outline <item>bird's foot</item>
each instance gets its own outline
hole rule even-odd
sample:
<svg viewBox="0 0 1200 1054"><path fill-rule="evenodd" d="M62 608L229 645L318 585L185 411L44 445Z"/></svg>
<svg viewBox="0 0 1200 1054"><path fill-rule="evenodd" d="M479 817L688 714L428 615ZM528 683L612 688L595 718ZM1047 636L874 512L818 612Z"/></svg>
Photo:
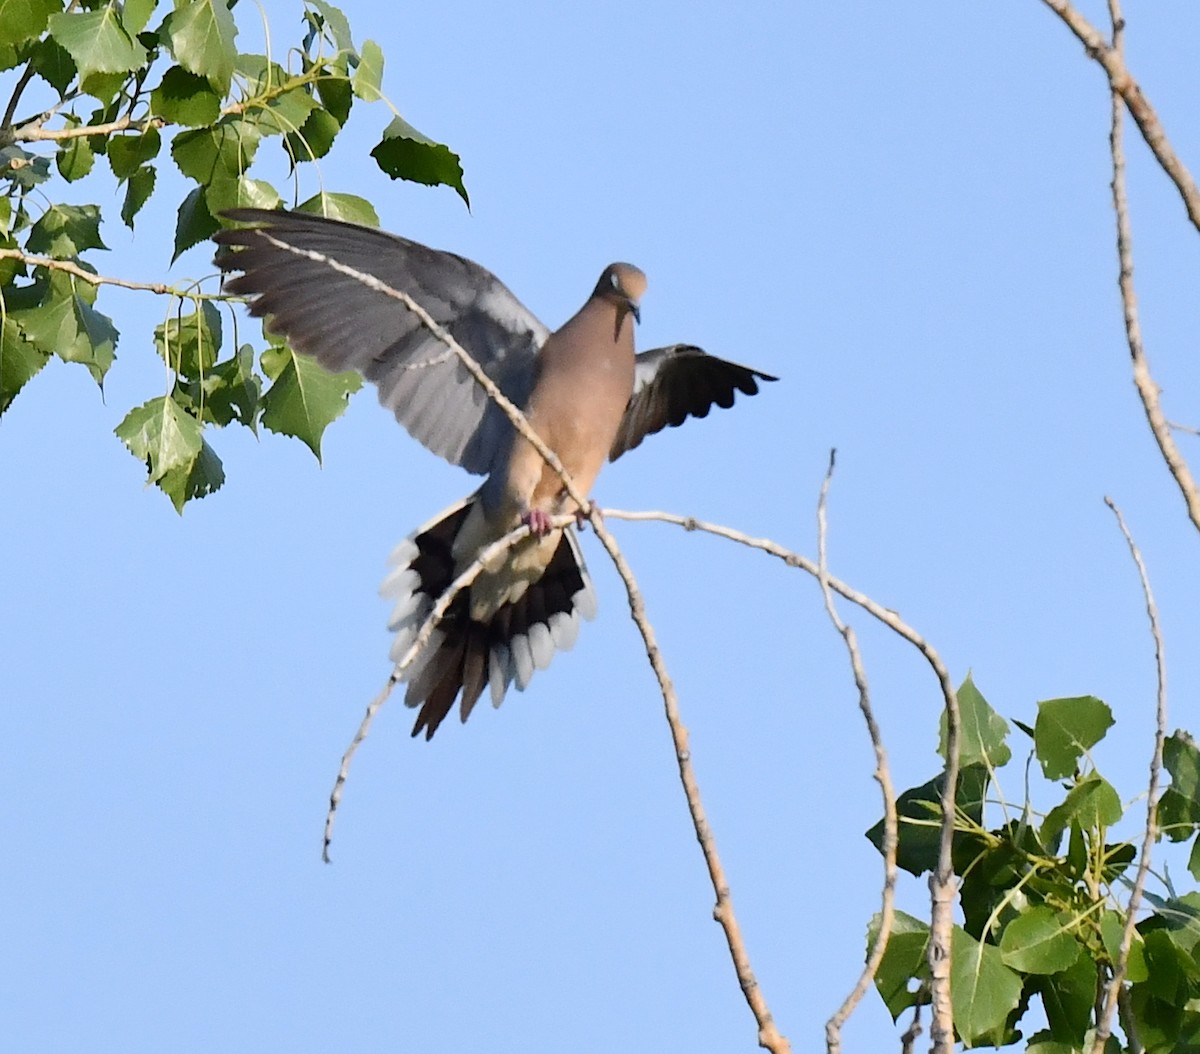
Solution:
<svg viewBox="0 0 1200 1054"><path fill-rule="evenodd" d="M530 533L536 537L545 537L552 529L552 518L549 513L544 510L535 508L530 510L522 516L521 523L529 527Z"/></svg>
<svg viewBox="0 0 1200 1054"><path fill-rule="evenodd" d="M584 529L591 516L594 514L598 519L603 520L602 511L598 505L594 502L590 502L586 508L577 509L575 512L576 525L580 530Z"/></svg>

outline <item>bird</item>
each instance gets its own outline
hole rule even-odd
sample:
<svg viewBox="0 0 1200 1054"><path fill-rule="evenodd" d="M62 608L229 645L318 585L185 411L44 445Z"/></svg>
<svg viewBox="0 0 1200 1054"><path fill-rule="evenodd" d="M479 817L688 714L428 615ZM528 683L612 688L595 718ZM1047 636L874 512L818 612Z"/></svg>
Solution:
<svg viewBox="0 0 1200 1054"><path fill-rule="evenodd" d="M554 527L555 516L588 514L566 494L561 480L450 350L401 301L380 291L379 283L409 295L470 354L559 458L582 495L588 495L603 464L637 447L647 435L734 404L735 392L757 395L760 383L778 378L681 343L635 354L634 333L647 280L631 263L610 263L577 313L552 333L490 271L468 259L374 228L295 211L240 208L222 214L232 224L214 234L226 293L248 297L250 314L265 318L267 329L332 372L355 369L377 386L380 400L417 441L448 461L485 478L480 488L413 531L392 553L380 594L396 603L388 627L395 635L389 658L399 664L441 595L485 547L525 523L530 533L493 562L451 602L421 653L402 674L406 705L418 711L411 735L431 738L458 701L464 723L486 689L497 708L511 685L523 692L536 671L574 644L582 620L595 618L598 603L573 524Z"/></svg>

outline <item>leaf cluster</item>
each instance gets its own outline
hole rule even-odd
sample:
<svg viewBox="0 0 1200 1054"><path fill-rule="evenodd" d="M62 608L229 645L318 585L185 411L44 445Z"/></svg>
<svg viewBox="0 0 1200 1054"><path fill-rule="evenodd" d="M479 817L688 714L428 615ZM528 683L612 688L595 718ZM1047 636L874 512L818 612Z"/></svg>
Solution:
<svg viewBox="0 0 1200 1054"><path fill-rule="evenodd" d="M282 347L269 345L256 363L252 345L225 338L214 293L101 277L88 256L104 249L101 206L60 201L68 184L106 174L116 182L122 223L132 230L151 196L183 180L189 188L176 208L171 260L212 236L225 210L241 206L278 207L284 196L259 172L271 142L297 189L304 169L328 155L357 102L383 103L395 114L370 155L388 176L452 188L468 201L458 157L402 120L382 92L384 53L373 40L356 47L346 15L325 0L304 0L301 42L287 53L287 67L267 56L240 52L233 3L228 0L109 0L0 0L0 257L0 415L52 358L83 365L101 388L116 356L119 332L96 304L100 285L124 285L168 295L171 302L153 338L169 376L165 391L129 412L115 431L177 508L220 487L225 474L205 432L234 423L298 437L319 457L322 434L361 383L356 376L332 376ZM378 224L374 207L361 197L329 191L323 185L297 208L349 221ZM19 114L27 93L41 95L39 113Z"/></svg>
<svg viewBox="0 0 1200 1054"><path fill-rule="evenodd" d="M953 846L963 922L951 935L951 987L955 1029L964 1046L1007 1046L1023 1039L1018 1027L1031 1006L1039 1003L1047 1026L1030 1036L1025 1049L1045 1054L1090 1050L1099 999L1119 960L1126 915L1120 893L1132 885L1137 853L1134 844L1110 836L1127 811L1114 787L1098 772L1090 753L1115 723L1109 706L1092 696L1040 701L1034 726L1013 722L1032 744L1025 762L1025 799L1019 809L1011 808L1000 793L999 772L1012 761L1009 723L993 710L968 675L958 694L961 712L960 759ZM1189 1049L1200 1036L1200 893L1177 895L1170 888L1164 896L1146 895L1151 910L1136 924L1127 960L1120 1023L1129 1047L1111 1038L1111 1051L1142 1048L1149 1054ZM876 978L876 987L893 1017L928 1000L927 923L899 912ZM1164 763L1173 780L1158 807L1161 833L1174 841L1194 840L1188 870L1200 879L1200 752L1186 733L1176 732L1168 741ZM899 796L898 866L916 875L935 869L938 857L942 780L938 777ZM1060 798L1046 811L1035 810L1028 794L1033 763ZM877 847L883 847L882 821L866 833ZM878 915L867 934L870 949L880 931Z"/></svg>

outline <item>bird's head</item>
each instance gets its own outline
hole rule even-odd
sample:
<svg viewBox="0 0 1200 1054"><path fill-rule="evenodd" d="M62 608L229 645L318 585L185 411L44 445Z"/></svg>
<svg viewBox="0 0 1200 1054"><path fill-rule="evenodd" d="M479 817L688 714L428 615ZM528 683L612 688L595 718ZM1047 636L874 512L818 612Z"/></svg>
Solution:
<svg viewBox="0 0 1200 1054"><path fill-rule="evenodd" d="M608 266L601 275L593 295L616 305L618 309L618 331L626 313L632 314L636 321L640 323L640 315L639 302L647 287L646 275L639 268L627 263L613 263Z"/></svg>

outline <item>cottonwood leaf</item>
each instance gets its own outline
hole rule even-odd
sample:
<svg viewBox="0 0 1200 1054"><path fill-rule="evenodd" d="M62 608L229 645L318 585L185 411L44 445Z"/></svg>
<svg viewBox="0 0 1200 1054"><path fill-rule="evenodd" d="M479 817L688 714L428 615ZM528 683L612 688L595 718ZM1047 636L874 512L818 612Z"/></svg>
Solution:
<svg viewBox="0 0 1200 1054"><path fill-rule="evenodd" d="M1070 1044L1076 1050L1089 1049L1084 1046L1085 1036L1090 1025L1096 990L1096 964L1089 955L1081 955L1067 969L1052 975L1043 975L1030 978L1031 986L1040 996L1051 1035L1057 1041Z"/></svg>
<svg viewBox="0 0 1200 1054"><path fill-rule="evenodd" d="M1063 802L1049 811L1041 827L1041 841L1048 848L1054 848L1064 830L1070 825L1084 831L1091 831L1111 826L1118 822L1123 814L1120 798L1112 785L1098 775L1092 775L1079 782L1069 790Z"/></svg>
<svg viewBox="0 0 1200 1054"><path fill-rule="evenodd" d="M221 487L226 479L220 459L207 442L202 439L199 453L187 464L168 470L156 483L171 501L180 516L187 501L203 498Z"/></svg>
<svg viewBox="0 0 1200 1054"><path fill-rule="evenodd" d="M1070 777L1076 770L1080 756L1102 739L1114 722L1111 709L1095 696L1086 696L1039 701L1034 737L1036 754L1047 779L1056 780Z"/></svg>
<svg viewBox="0 0 1200 1054"><path fill-rule="evenodd" d="M1011 759L1011 751L1007 744L1008 724L986 701L968 674L957 692L960 716L959 735L959 757L961 765L982 764L995 768L1001 767ZM944 759L946 755L947 718L944 710L941 717L939 753Z"/></svg>
<svg viewBox="0 0 1200 1054"><path fill-rule="evenodd" d="M36 39L45 31L50 15L62 11L62 3L57 0L0 0L0 45L13 45Z"/></svg>
<svg viewBox="0 0 1200 1054"><path fill-rule="evenodd" d="M928 942L929 926L917 918L897 910L894 915L892 931L875 977L876 987L894 1020L917 1000L920 982L929 976L926 950ZM868 927L867 942L867 955L874 944L880 931L880 916L876 913Z"/></svg>
<svg viewBox="0 0 1200 1054"><path fill-rule="evenodd" d="M222 427L235 421L257 432L257 418L262 387L261 379L254 371L253 349L247 343L228 359L216 364L201 379L191 382L179 382L174 396L201 420Z"/></svg>
<svg viewBox="0 0 1200 1054"><path fill-rule="evenodd" d="M20 391L49 361L50 354L27 340L14 318L6 314L0 325L0 415L5 412Z"/></svg>
<svg viewBox="0 0 1200 1054"><path fill-rule="evenodd" d="M207 240L221 226L209 211L206 201L204 187L196 187L185 197L178 210L172 263L184 252L195 245Z"/></svg>
<svg viewBox="0 0 1200 1054"><path fill-rule="evenodd" d="M1020 1001L1023 985L1021 977L1003 963L1000 949L993 945L978 942L956 925L951 935L951 994L954 1024L965 1045L969 1047L979 1043L999 1040L1009 1015Z"/></svg>
<svg viewBox="0 0 1200 1054"><path fill-rule="evenodd" d="M1112 965L1118 962L1124 930L1124 919L1117 911L1107 910L1100 920L1100 930L1103 943ZM1144 940L1140 932L1135 928L1133 932L1126 965L1126 980L1133 983L1145 980L1147 976L1147 969L1144 951Z"/></svg>
<svg viewBox="0 0 1200 1054"><path fill-rule="evenodd" d="M150 482L157 482L174 469L188 470L199 455L203 445L201 424L169 396L160 396L130 411L114 431L117 436L135 456L147 464Z"/></svg>
<svg viewBox="0 0 1200 1054"><path fill-rule="evenodd" d="M203 300L199 310L183 315L173 315L154 329L154 342L159 354L170 368L188 379L199 379L215 365L222 338L221 314L212 302Z"/></svg>
<svg viewBox="0 0 1200 1054"><path fill-rule="evenodd" d="M365 199L352 194L322 192L297 206L296 211L308 213L357 224L378 227L381 222L373 205Z"/></svg>
<svg viewBox="0 0 1200 1054"><path fill-rule="evenodd" d="M1036 905L1025 910L1005 927L999 945L1004 964L1025 973L1036 974L1054 974L1071 966L1081 953L1082 948L1071 932L1070 919L1043 905Z"/></svg>
<svg viewBox="0 0 1200 1054"><path fill-rule="evenodd" d="M290 132L285 136L284 146L293 162L303 162L317 160L327 155L342 126L329 111L315 108L298 131Z"/></svg>
<svg viewBox="0 0 1200 1054"><path fill-rule="evenodd" d="M234 20L224 0L185 0L170 16L168 32L172 52L180 66L191 73L204 77L222 95L229 91L237 58L234 41L238 31Z"/></svg>
<svg viewBox="0 0 1200 1054"><path fill-rule="evenodd" d="M358 66L352 78L352 88L355 95L367 102L376 101L382 97L380 89L382 84L384 61L382 49L374 40L367 39L364 43L360 53Z"/></svg>
<svg viewBox="0 0 1200 1054"><path fill-rule="evenodd" d="M77 136L62 141L56 154L56 165L61 176L69 183L83 178L90 173L94 165L95 156L87 136ZM80 127L78 120L67 119L67 128Z"/></svg>
<svg viewBox="0 0 1200 1054"><path fill-rule="evenodd" d="M262 369L273 382L262 398L262 424L272 431L298 438L306 444L320 462L322 436L327 426L344 412L350 395L362 386L361 377L355 372L329 373L309 357L298 355L288 347L274 346L265 350L261 357Z"/></svg>
<svg viewBox="0 0 1200 1054"><path fill-rule="evenodd" d="M61 96L65 94L77 74L77 68L69 53L51 37L44 37L33 46L29 54L30 65L37 75L53 87ZM0 26L4 17L0 16Z"/></svg>
<svg viewBox="0 0 1200 1054"><path fill-rule="evenodd" d="M81 13L60 13L50 16L48 22L51 35L69 53L77 68L81 79L85 81L94 74L126 74L142 66L149 58L146 49L123 27L116 4L106 4L101 10ZM89 85L84 88L91 93Z"/></svg>
<svg viewBox="0 0 1200 1054"><path fill-rule="evenodd" d="M157 127L150 123L142 132L129 133L112 136L108 141L107 154L110 168L120 182L128 178L144 164L156 158L161 148L161 136Z"/></svg>
<svg viewBox="0 0 1200 1054"><path fill-rule="evenodd" d="M152 194L156 183L156 171L153 166L146 165L137 170L128 178L125 196L121 211L121 218L132 231L134 224L134 218Z"/></svg>
<svg viewBox="0 0 1200 1054"><path fill-rule="evenodd" d="M101 214L97 205L72 205L54 204L47 209L31 229L26 245L28 252L49 256L58 259L66 259L77 256L88 248L107 249L100 236L99 229Z"/></svg>
<svg viewBox="0 0 1200 1054"><path fill-rule="evenodd" d="M348 20L341 10L325 0L308 0L309 4L319 13L325 25L329 30L335 46L340 51L355 53L350 26Z"/></svg>
<svg viewBox="0 0 1200 1054"><path fill-rule="evenodd" d="M446 185L452 187L469 207L469 198L463 182L463 173L459 157L446 146L429 139L400 117L395 117L385 130L382 139L371 152L380 168L393 179L399 178L427 185Z"/></svg>
<svg viewBox="0 0 1200 1054"><path fill-rule="evenodd" d="M172 141L171 154L181 172L201 184L207 184L220 177L234 178L246 172L253 160L261 138L260 134L252 123L240 118L226 117L211 125L178 133Z"/></svg>
<svg viewBox="0 0 1200 1054"><path fill-rule="evenodd" d="M176 65L166 71L160 83L151 93L151 111L169 122L191 127L207 126L216 121L220 115L222 97L207 80Z"/></svg>

